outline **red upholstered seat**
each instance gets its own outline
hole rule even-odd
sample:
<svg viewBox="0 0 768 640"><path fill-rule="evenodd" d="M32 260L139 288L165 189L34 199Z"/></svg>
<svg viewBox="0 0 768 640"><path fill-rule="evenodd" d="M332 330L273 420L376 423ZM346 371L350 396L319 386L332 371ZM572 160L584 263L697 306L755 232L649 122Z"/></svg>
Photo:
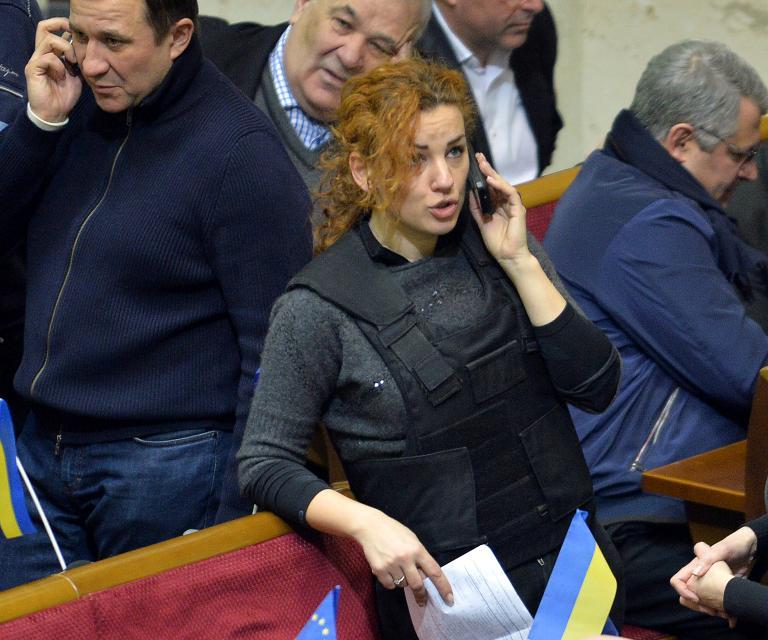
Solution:
<svg viewBox="0 0 768 640"><path fill-rule="evenodd" d="M5 640L31 640L56 638L109 640L177 638L254 638L274 640L294 638L326 594L334 585L341 585L338 621L338 637L349 640L374 640L378 637L371 572L359 546L350 540L321 535L308 541L293 532L261 543L86 596L78 600L17 619L0 626L0 636Z"/></svg>
<svg viewBox="0 0 768 640"><path fill-rule="evenodd" d="M537 239L542 242L550 222L554 214L557 201L553 201L530 208L527 212L526 220L528 228Z"/></svg>
<svg viewBox="0 0 768 640"><path fill-rule="evenodd" d="M665 632L661 632L629 625L625 625L622 630L622 636L635 640L674 640L674 636L669 635Z"/></svg>

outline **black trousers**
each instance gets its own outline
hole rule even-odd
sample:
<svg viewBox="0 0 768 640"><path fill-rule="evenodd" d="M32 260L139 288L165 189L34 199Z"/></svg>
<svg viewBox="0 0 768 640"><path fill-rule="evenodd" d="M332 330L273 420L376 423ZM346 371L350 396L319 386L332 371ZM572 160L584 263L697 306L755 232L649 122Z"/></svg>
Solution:
<svg viewBox="0 0 768 640"><path fill-rule="evenodd" d="M624 522L605 526L623 560L626 591L625 623L667 632L677 636L681 640L744 640L757 638L749 630L738 628L732 631L725 620L695 612L679 604L678 596L669 583L670 577L693 558L693 543L687 525L676 525L641 522Z"/></svg>

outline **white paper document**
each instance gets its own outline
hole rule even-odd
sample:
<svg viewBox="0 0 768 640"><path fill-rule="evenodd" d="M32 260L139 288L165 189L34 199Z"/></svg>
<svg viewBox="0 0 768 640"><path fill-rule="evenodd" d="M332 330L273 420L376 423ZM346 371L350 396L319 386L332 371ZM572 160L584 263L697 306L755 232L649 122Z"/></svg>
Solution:
<svg viewBox="0 0 768 640"><path fill-rule="evenodd" d="M425 583L429 596L427 604L422 608L417 605L410 589L404 590L414 628L420 640L454 640L458 638L465 640L527 640L532 621L532 617L516 592L490 548L483 544L441 568L451 584L455 603L452 608L444 602L431 581L427 579Z"/></svg>

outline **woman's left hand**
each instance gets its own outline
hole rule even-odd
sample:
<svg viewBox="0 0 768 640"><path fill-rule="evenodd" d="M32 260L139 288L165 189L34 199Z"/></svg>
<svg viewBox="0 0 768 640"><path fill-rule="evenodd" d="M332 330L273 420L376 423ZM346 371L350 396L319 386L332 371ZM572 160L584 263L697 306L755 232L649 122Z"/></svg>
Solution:
<svg viewBox="0 0 768 640"><path fill-rule="evenodd" d="M713 564L704 575L700 577L692 576L688 582L688 588L695 593L699 600L699 604L717 612L722 617L727 617L723 606L724 594L727 583L735 577L729 566L723 561L718 561Z"/></svg>
<svg viewBox="0 0 768 640"><path fill-rule="evenodd" d="M736 618L729 615L724 606L723 601L725 597L725 588L729 581L736 577L726 563L721 560L714 563L703 576L692 575L688 580L686 586L695 596L695 601L681 596L680 604L693 610L726 619L732 630L736 625Z"/></svg>
<svg viewBox="0 0 768 640"><path fill-rule="evenodd" d="M495 192L494 202L499 203L493 216L484 215L474 194L470 191L468 195L470 210L477 223L487 249L496 260L516 262L530 257L527 241L526 210L516 189L502 178L493 168L482 153L476 153L478 164L481 171L486 177L488 184Z"/></svg>

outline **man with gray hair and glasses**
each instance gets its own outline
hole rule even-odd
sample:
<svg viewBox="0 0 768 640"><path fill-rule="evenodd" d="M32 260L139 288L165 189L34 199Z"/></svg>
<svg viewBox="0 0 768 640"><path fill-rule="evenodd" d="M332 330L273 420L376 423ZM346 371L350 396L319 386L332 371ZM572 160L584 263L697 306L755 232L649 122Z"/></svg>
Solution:
<svg viewBox="0 0 768 640"><path fill-rule="evenodd" d="M631 107L619 113L602 149L592 153L558 207L544 245L575 300L619 349L623 362L622 381L616 399L606 412L597 416L573 409L572 415L594 482L598 518L611 535L626 565L627 622L671 632L681 638L750 638L724 621L682 608L668 576L691 559L692 547L683 502L642 492L641 472L744 438L754 386L760 368L768 362L768 339L762 327L749 317L753 307L766 303L766 256L740 240L723 207L738 182L755 179L761 113L768 111L768 91L753 68L722 44L689 40L669 47L651 60L639 81Z"/></svg>

